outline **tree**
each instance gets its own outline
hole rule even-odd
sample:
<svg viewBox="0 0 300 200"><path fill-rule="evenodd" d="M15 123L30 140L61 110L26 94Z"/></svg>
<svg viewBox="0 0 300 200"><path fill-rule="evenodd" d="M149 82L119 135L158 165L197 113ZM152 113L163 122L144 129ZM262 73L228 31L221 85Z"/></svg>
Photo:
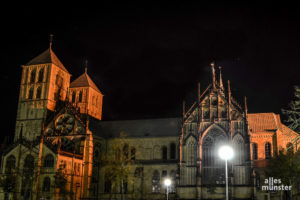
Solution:
<svg viewBox="0 0 300 200"><path fill-rule="evenodd" d="M291 151L281 150L278 155L274 154L276 155L270 159L268 163L267 174L270 177L278 178L281 179L283 185L289 185L293 187L291 188L296 188L297 185L300 184L299 179L300 181L300 156L299 152L293 153L295 152ZM291 200L293 196L293 193L291 189L290 194Z"/></svg>
<svg viewBox="0 0 300 200"><path fill-rule="evenodd" d="M294 86L295 91L294 94L295 97L294 100L291 101L289 105L289 109L282 109L282 112L287 118L286 122L289 124L289 128L290 128L298 133L300 133L300 86Z"/></svg>
<svg viewBox="0 0 300 200"><path fill-rule="evenodd" d="M121 133L119 138L115 138L111 143L110 150L104 154L101 155L101 159L103 166L105 170L105 181L107 181L111 183L110 198L112 198L112 189L115 189L117 185L120 185L121 194L122 200L124 200L124 195L128 183L132 182L132 178L130 175L131 170L133 166L132 165L133 159L137 155L133 155L130 151L130 146L126 143L125 138L125 134Z"/></svg>

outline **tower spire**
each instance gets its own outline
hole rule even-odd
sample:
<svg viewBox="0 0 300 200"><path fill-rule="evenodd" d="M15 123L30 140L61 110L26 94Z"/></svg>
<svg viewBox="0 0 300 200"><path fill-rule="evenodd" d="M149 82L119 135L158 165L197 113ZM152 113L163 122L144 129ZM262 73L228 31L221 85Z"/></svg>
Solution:
<svg viewBox="0 0 300 200"><path fill-rule="evenodd" d="M247 97L245 95L245 111L246 119L248 114L247 101Z"/></svg>
<svg viewBox="0 0 300 200"><path fill-rule="evenodd" d="M85 72L87 75L87 71L88 61L86 58L85 63Z"/></svg>
<svg viewBox="0 0 300 200"><path fill-rule="evenodd" d="M213 83L213 88L215 88L215 70L214 65L215 67L215 63L214 60L211 64L212 69Z"/></svg>
<svg viewBox="0 0 300 200"><path fill-rule="evenodd" d="M49 40L50 43L49 45L51 50L52 47L53 39L53 34L50 34L50 42Z"/></svg>
<svg viewBox="0 0 300 200"><path fill-rule="evenodd" d="M228 80L228 117L230 121L231 119L231 112L230 114L231 108L230 109L231 106L231 93L230 84L230 80Z"/></svg>
<svg viewBox="0 0 300 200"><path fill-rule="evenodd" d="M222 70L221 72L222 68L223 67L219 66L220 74L220 80L219 81L220 87L223 91L224 89L224 87L222 79Z"/></svg>
<svg viewBox="0 0 300 200"><path fill-rule="evenodd" d="M200 90L200 82L198 82L198 100L197 98L198 102L199 106L200 104L200 99L201 95Z"/></svg>

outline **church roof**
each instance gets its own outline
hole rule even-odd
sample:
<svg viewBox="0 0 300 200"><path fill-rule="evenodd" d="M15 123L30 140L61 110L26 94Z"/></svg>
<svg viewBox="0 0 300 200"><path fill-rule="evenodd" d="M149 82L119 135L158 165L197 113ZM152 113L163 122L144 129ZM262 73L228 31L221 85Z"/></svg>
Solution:
<svg viewBox="0 0 300 200"><path fill-rule="evenodd" d="M54 64L60 68L64 71L68 73L70 73L67 70L52 50L53 49L49 48L42 53L28 62L26 65L34 65L41 64L50 63Z"/></svg>
<svg viewBox="0 0 300 200"><path fill-rule="evenodd" d="M125 136L130 137L171 137L180 135L181 118L161 118L159 119L149 119L133 120L111 121L103 121L99 122L99 131L95 132L100 136L109 137L119 137L121 132L125 134Z"/></svg>
<svg viewBox="0 0 300 200"><path fill-rule="evenodd" d="M281 129L281 123L279 114L271 113L249 113L248 116L248 120L249 130L252 132L263 132L273 130Z"/></svg>
<svg viewBox="0 0 300 200"><path fill-rule="evenodd" d="M91 79L87 73L82 74L79 78L78 76L78 78L71 82L70 87L70 88L81 87L91 87L97 91L101 93L97 86L96 85Z"/></svg>

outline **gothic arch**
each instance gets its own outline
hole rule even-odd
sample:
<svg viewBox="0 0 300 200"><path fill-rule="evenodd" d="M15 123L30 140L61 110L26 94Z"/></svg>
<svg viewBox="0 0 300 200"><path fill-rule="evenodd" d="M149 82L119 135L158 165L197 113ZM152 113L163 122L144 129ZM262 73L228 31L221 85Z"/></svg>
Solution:
<svg viewBox="0 0 300 200"><path fill-rule="evenodd" d="M201 171L203 179L202 180L202 184L224 184L225 182L225 178L224 161L219 158L218 153L218 149L221 145L227 141L228 141L228 137L225 131L220 127L214 124L209 127L206 130L203 134L202 138L200 140L200 145L201 167Z"/></svg>
<svg viewBox="0 0 300 200"><path fill-rule="evenodd" d="M239 134L235 134L235 136L233 138L233 146L235 154L234 157L233 161L235 163L233 164L240 165L245 161L245 145L244 138L238 133Z"/></svg>

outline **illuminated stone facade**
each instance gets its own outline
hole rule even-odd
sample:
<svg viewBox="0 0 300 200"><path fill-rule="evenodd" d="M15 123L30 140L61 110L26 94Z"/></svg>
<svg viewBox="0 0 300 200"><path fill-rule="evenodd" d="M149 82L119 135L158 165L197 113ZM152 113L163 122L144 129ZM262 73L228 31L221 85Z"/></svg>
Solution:
<svg viewBox="0 0 300 200"><path fill-rule="evenodd" d="M280 199L279 194L272 194L259 190L256 186L264 176L263 169L266 165L266 160L281 149L291 145L291 141L299 135L281 123L279 115L272 113L247 113L247 108L243 108L234 100L230 91L230 87L225 91L221 75L219 81L216 81L214 66L212 66L213 76L213 81L208 88L201 93L199 88L197 101L184 113L182 118L172 118L116 121L101 121L102 113L103 95L86 72L70 83L70 74L50 48L22 67L22 76L16 123L14 142L5 152L2 159L2 175L17 174L17 183L14 192L0 192L0 199L15 197L19 199L57 199L62 196L60 188L55 187L55 175L61 168L67 177L66 189L69 191L64 198L76 199L83 198L106 199L112 198L121 199L121 194L120 184L113 188L105 179L106 172L100 160L101 155L111 151L114 138L118 138L122 132L126 135L125 142L130 148L130 154L134 155L133 164L129 174L133 181L127 183L124 193L126 199L165 199L166 188L163 184L164 179L168 177L172 180L169 199L224 199L225 195L224 162L217 157L217 148L224 143L232 145L236 153L234 159L229 162L230 199Z"/></svg>

